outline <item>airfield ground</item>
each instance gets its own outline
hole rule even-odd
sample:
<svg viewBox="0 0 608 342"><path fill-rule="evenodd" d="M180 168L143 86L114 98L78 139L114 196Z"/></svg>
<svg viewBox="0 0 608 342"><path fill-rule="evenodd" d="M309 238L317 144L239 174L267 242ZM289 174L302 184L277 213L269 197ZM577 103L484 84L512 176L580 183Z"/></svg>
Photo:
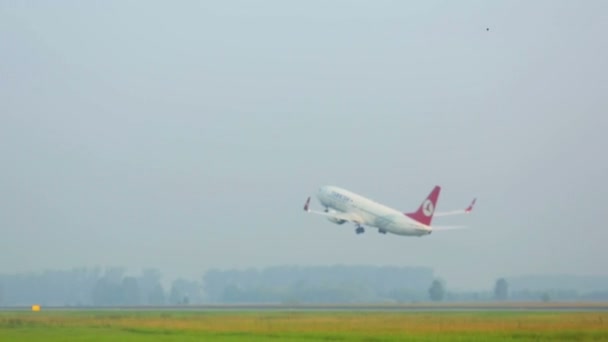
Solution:
<svg viewBox="0 0 608 342"><path fill-rule="evenodd" d="M235 308L228 310L151 310L131 308L92 310L56 308L36 312L6 309L0 312L0 341L228 341L317 341L321 340L356 341L448 341L455 340L470 341L515 340L519 341L560 340L565 341L588 340L608 340L608 313L605 306L589 306L586 310L564 309L565 304L553 311L550 306L540 310L536 304L537 309L501 310L495 309L461 310L391 310L283 310L276 308L269 310L239 310Z"/></svg>

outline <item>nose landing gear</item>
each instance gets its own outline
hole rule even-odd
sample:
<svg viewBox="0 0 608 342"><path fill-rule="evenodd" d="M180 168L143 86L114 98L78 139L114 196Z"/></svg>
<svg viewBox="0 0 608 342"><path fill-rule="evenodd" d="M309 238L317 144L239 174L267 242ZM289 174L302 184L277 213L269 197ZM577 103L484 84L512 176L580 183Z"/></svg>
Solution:
<svg viewBox="0 0 608 342"><path fill-rule="evenodd" d="M365 231L364 227L363 227L359 225L357 225L357 228L355 230L356 234L361 234L365 232Z"/></svg>

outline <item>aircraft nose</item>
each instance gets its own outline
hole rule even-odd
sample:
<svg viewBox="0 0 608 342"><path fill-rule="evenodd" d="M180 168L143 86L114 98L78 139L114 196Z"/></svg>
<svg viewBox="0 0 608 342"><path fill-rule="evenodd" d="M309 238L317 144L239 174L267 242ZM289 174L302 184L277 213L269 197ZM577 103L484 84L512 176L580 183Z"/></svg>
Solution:
<svg viewBox="0 0 608 342"><path fill-rule="evenodd" d="M323 202L325 197L326 197L330 190L329 191L329 186L321 186L318 190L317 194L317 198L322 202Z"/></svg>
<svg viewBox="0 0 608 342"><path fill-rule="evenodd" d="M319 187L317 191L317 195L316 193L317 198L319 198L323 195L324 191L324 187L322 186L323 187Z"/></svg>

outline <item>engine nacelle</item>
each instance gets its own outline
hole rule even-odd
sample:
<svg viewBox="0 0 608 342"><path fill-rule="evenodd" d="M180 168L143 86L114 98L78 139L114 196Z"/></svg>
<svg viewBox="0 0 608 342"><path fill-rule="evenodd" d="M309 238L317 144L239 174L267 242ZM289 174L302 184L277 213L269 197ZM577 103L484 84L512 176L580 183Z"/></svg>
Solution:
<svg viewBox="0 0 608 342"><path fill-rule="evenodd" d="M340 225L345 223L347 221L345 220L339 219L332 217L328 217L328 220L336 224L339 224Z"/></svg>

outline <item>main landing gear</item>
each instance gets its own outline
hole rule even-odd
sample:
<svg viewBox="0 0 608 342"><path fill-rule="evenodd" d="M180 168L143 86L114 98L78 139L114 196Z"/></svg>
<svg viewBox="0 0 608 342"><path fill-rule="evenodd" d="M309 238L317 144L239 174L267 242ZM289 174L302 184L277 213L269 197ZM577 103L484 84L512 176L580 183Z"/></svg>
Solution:
<svg viewBox="0 0 608 342"><path fill-rule="evenodd" d="M363 227L359 225L357 225L357 228L355 230L356 234L361 234L365 232L365 231L364 227Z"/></svg>

